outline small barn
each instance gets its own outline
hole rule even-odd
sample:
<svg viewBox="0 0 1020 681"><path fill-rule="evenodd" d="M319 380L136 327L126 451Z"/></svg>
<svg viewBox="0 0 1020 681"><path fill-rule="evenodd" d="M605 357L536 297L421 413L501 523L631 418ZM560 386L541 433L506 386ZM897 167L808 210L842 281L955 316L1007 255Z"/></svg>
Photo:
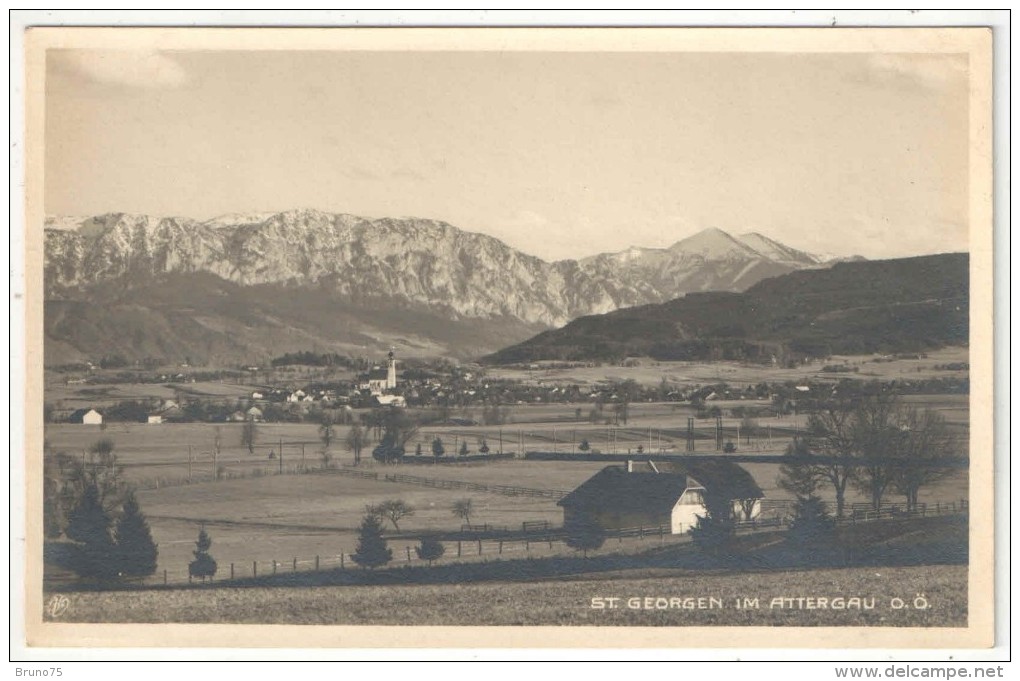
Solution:
<svg viewBox="0 0 1020 681"><path fill-rule="evenodd" d="M704 499L707 492L722 494L732 501L735 518L752 519L760 513L760 502L764 494L747 471L732 462L641 463L629 462L625 465L607 466L558 502L564 511L564 526L573 522L593 522L606 529L618 529L640 527L669 527L672 534L682 534L689 531L706 512Z"/></svg>
<svg viewBox="0 0 1020 681"><path fill-rule="evenodd" d="M74 423L90 425L101 425L103 421L103 417L101 413L92 408L83 408L72 412L68 419L69 423Z"/></svg>

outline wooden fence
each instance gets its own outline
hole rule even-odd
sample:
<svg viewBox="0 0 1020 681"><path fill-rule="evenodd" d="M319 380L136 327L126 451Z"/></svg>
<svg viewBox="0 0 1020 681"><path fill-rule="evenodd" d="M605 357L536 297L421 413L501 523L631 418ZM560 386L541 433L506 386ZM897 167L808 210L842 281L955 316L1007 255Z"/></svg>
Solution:
<svg viewBox="0 0 1020 681"><path fill-rule="evenodd" d="M484 561L505 558L555 557L565 555L575 555L575 550L566 545L566 534L563 528L548 528L544 531L513 530L503 527L466 525L461 527L461 535L455 532L438 538L445 550L442 561ZM280 574L332 570L360 569L348 553L343 552L310 557L221 563L213 582L267 577ZM634 527L606 530L605 549L635 541L638 547L644 542L681 544L691 541L690 534L673 534L667 525ZM885 520L961 514L968 512L967 500L953 502L922 505L916 511L895 513L891 510L869 511L859 515L850 514L841 520L840 525ZM417 557L415 547L420 537L416 535L387 536L393 556L390 566L423 565L428 562ZM744 533L782 529L790 523L786 516L737 522L737 533ZM179 585L193 582L185 566L176 570L163 569L142 581L149 584ZM62 580L47 580L73 582L72 577ZM358 470L359 475L372 475Z"/></svg>
<svg viewBox="0 0 1020 681"><path fill-rule="evenodd" d="M553 557L576 554L576 550L568 546L562 530L528 537L517 534L503 538L483 537L440 540L445 550L441 562L458 561L484 561L503 558L526 558ZM334 570L361 569L346 551L334 554L284 559L220 562L216 576L208 581L218 583L234 580L270 577L276 575ZM606 531L605 548L627 544L638 546L646 542L665 543L685 543L690 541L689 535L672 535L666 526L648 526ZM389 568L404 565L426 565L428 561L418 558L415 550L416 542L398 537L387 538L393 555ZM185 566L178 570L161 569L154 575L145 579L144 583L155 585L177 585L203 582L198 578L192 579Z"/></svg>

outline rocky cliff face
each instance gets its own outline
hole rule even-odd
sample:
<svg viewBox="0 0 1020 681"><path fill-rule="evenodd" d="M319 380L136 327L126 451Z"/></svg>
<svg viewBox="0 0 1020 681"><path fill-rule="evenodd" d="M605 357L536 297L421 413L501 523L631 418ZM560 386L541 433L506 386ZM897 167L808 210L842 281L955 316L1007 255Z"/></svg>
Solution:
<svg viewBox="0 0 1020 681"><path fill-rule="evenodd" d="M635 249L574 261L547 262L514 249L493 237L463 231L443 222L413 218L369 219L351 215L302 210L271 214L235 214L200 222L189 218L136 215L118 213L85 218L50 218L46 223L45 268L47 299L72 300L115 281L118 288L144 287L159 277L206 273L241 287L278 287L315 290L345 304L405 305L431 310L449 319L513 319L527 325L560 326L579 316L603 313L629 306L672 299L692 290L743 290L763 279L801 268L819 266L818 260L760 236L739 239L719 230L707 230L665 249Z"/></svg>

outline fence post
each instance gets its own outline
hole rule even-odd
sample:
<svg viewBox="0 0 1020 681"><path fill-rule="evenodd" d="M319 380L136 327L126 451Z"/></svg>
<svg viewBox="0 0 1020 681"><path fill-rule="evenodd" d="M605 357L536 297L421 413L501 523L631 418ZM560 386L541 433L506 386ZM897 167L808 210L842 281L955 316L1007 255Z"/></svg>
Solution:
<svg viewBox="0 0 1020 681"><path fill-rule="evenodd" d="M460 540L458 540L457 545L457 556L461 558L462 552L462 544Z"/></svg>
<svg viewBox="0 0 1020 681"><path fill-rule="evenodd" d="M644 529L642 525L639 529L639 539L643 539L644 537Z"/></svg>
<svg viewBox="0 0 1020 681"><path fill-rule="evenodd" d="M340 557L340 563L341 569L345 569L345 559L344 554L345 553L341 552Z"/></svg>
<svg viewBox="0 0 1020 681"><path fill-rule="evenodd" d="M253 577L257 577L257 561L253 561Z"/></svg>
<svg viewBox="0 0 1020 681"><path fill-rule="evenodd" d="M501 539L499 542L499 546L498 551L501 556L503 549L503 542Z"/></svg>
<svg viewBox="0 0 1020 681"><path fill-rule="evenodd" d="M230 575L231 580L233 580L235 576L235 574L234 563L230 563Z"/></svg>
<svg viewBox="0 0 1020 681"><path fill-rule="evenodd" d="M410 546L407 546L406 549L407 561L410 562L411 560L411 550Z"/></svg>
<svg viewBox="0 0 1020 681"><path fill-rule="evenodd" d="M295 556L293 559L292 568L292 572L296 572L297 564L297 560Z"/></svg>
<svg viewBox="0 0 1020 681"><path fill-rule="evenodd" d="M480 539L477 542L478 555L482 555L482 543Z"/></svg>
<svg viewBox="0 0 1020 681"><path fill-rule="evenodd" d="M319 557L319 555L315 555L315 571L319 571L320 562Z"/></svg>
<svg viewBox="0 0 1020 681"><path fill-rule="evenodd" d="M273 567L272 568L272 573L275 575L277 572L277 561L274 559L272 562Z"/></svg>
<svg viewBox="0 0 1020 681"><path fill-rule="evenodd" d="M163 574L163 584L166 585L167 585L167 571L168 570L164 569Z"/></svg>

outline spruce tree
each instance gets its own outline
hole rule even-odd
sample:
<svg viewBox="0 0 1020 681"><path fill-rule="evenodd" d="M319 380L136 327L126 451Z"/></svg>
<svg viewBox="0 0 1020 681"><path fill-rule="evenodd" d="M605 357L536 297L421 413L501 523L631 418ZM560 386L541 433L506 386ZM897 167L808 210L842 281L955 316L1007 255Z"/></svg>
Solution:
<svg viewBox="0 0 1020 681"><path fill-rule="evenodd" d="M76 545L75 557L72 563L72 568L79 576L86 577L109 578L117 575L116 547L111 536L112 519L102 505L98 487L94 484L89 484L85 488L80 499L69 515L65 533Z"/></svg>
<svg viewBox="0 0 1020 681"><path fill-rule="evenodd" d="M212 577L216 574L217 568L217 563L208 552L211 547L212 541L203 527L200 531L196 544L196 549L193 553L196 559L189 564L189 575L195 577L200 577L204 580L208 577Z"/></svg>
<svg viewBox="0 0 1020 681"><path fill-rule="evenodd" d="M129 495L123 506L123 512L117 523L115 535L119 562L119 571L123 576L142 577L154 574L157 568L158 549L152 537L148 523L133 493Z"/></svg>
<svg viewBox="0 0 1020 681"><path fill-rule="evenodd" d="M370 569L384 565L392 559L392 551L387 547L387 543L383 536L382 521L377 515L366 515L359 529L359 538L356 553L352 555L352 559L359 565Z"/></svg>
<svg viewBox="0 0 1020 681"><path fill-rule="evenodd" d="M794 506L794 518L787 533L787 540L796 545L818 549L822 548L832 540L835 527L835 522L828 513L822 499L815 495L798 498Z"/></svg>
<svg viewBox="0 0 1020 681"><path fill-rule="evenodd" d="M445 453L445 449L444 445L442 441L438 436L432 442L431 447L432 453L435 458L442 457Z"/></svg>
<svg viewBox="0 0 1020 681"><path fill-rule="evenodd" d="M706 490L702 495L707 513L703 515L698 515L696 525L691 531L692 540L695 546L706 553L714 555L728 555L735 532L732 501L721 495L710 490Z"/></svg>

